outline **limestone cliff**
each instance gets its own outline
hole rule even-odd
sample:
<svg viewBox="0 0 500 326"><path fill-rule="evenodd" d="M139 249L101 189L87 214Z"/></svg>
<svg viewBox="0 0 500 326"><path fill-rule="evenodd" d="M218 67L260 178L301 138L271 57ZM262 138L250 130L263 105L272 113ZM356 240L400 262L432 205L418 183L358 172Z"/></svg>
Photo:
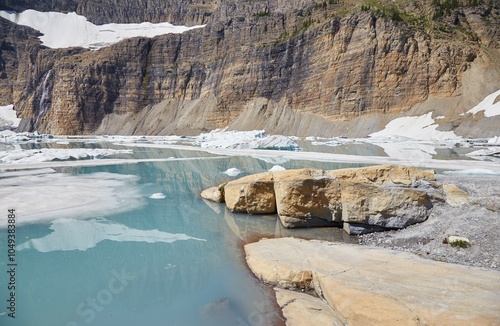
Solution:
<svg viewBox="0 0 500 326"><path fill-rule="evenodd" d="M17 61L11 60L8 77L13 91L1 87L6 99L11 98L22 117L30 118L37 131L61 134L92 133L150 134L193 133L228 126L234 129L264 128L270 132L303 135L339 135L363 136L381 128L396 115L434 111L447 117L443 128L460 130L464 136L494 135L498 121L493 118L482 128L469 128L472 117L458 115L478 103L485 96L500 88L499 8L492 5L463 6L443 9L430 3L417 9L412 1L401 2L400 7L380 1L361 6L359 1L333 1L318 3L306 0L282 1L210 1L184 6L172 0L172 11L153 19L148 10L128 14L98 15L80 6L81 13L88 13L97 23L109 20L166 19L176 22L207 23L207 27L177 35L170 34L150 39L134 38L91 53L82 49L52 50L36 45L17 45ZM185 8L199 8L204 3L204 14L186 14ZM122 6L115 4L118 13Z"/></svg>

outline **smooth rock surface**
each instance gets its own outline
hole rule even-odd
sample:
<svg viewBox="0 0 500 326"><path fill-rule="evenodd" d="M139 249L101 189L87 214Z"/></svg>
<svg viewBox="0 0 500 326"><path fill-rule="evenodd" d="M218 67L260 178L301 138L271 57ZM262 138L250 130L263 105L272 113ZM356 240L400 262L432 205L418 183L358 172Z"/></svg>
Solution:
<svg viewBox="0 0 500 326"><path fill-rule="evenodd" d="M446 198L446 203L447 203L452 206L460 206L467 203L470 199L467 193L456 186L452 184L443 184L443 190L445 194Z"/></svg>
<svg viewBox="0 0 500 326"><path fill-rule="evenodd" d="M329 305L350 325L497 325L500 318L500 272L422 259L411 254L383 249L328 242L303 240L292 238L262 240L245 246L248 265L257 277L265 282L279 285L296 284L293 280L300 272L310 272L313 276L312 285L319 296L325 298Z"/></svg>
<svg viewBox="0 0 500 326"><path fill-rule="evenodd" d="M413 184L417 180L424 180L435 181L434 171L430 170L424 170L411 166L401 166L390 164L385 165L380 165L362 168L352 168L327 171L327 175L348 181L363 182L369 183L384 184L390 183L408 186Z"/></svg>

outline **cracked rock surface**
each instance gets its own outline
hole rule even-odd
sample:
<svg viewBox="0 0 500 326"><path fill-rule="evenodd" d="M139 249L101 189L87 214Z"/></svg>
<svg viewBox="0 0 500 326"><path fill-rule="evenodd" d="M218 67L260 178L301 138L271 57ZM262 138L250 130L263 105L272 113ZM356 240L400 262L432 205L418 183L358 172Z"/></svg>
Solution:
<svg viewBox="0 0 500 326"><path fill-rule="evenodd" d="M320 241L314 240L310 241L293 238L264 239L244 246L248 265L257 277L267 283L290 289L301 290L313 290L324 303L334 310L335 314L327 324L336 325L495 325L500 319L500 272L496 271L424 259L409 253L371 247ZM280 304L285 306L283 310L288 325L301 325L292 321L305 311L288 309L286 304L294 299L289 297Z"/></svg>

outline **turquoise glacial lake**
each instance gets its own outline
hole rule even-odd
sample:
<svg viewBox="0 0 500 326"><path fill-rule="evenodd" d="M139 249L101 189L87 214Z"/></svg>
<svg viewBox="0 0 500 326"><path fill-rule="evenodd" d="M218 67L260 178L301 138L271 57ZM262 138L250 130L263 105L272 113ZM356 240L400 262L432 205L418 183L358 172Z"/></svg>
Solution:
<svg viewBox="0 0 500 326"><path fill-rule="evenodd" d="M242 247L244 243L262 237L294 236L319 238L334 241L354 241L337 229L284 230L275 216L252 216L230 213L223 205L206 202L199 197L200 190L235 178L222 173L233 166L242 171L239 176L266 171L277 163L249 157L218 157L202 152L147 148L134 148L133 158L176 158L169 161L86 167L57 167L54 173L31 176L26 180L18 176L3 177L14 188L28 182L42 184L25 198L34 210L45 205L38 200L37 191L50 191L43 187L55 181L77 206L87 199L83 188L94 186L98 197L101 185L106 186L106 180L124 182L121 187L111 188L119 198L121 193L134 192L133 205L126 201L112 209L92 210L83 217L76 210L58 211L56 219L51 219L50 212L42 219L29 223L20 223L16 229L16 278L15 291L16 305L15 318L9 317L8 265L7 256L7 230L0 227L0 269L3 274L0 278L0 325L4 326L147 325L187 325L282 325L281 316L275 305L272 291L256 280L246 266ZM341 164L291 160L278 163L288 169L305 167L331 169L362 166L358 164ZM17 219L23 219L23 209L16 209ZM78 179L78 188L70 187Z"/></svg>

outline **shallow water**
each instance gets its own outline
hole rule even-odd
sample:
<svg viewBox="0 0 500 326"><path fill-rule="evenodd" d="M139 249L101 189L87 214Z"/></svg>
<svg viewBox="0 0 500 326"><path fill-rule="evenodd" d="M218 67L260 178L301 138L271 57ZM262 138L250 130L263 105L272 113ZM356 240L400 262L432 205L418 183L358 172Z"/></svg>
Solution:
<svg viewBox="0 0 500 326"><path fill-rule="evenodd" d="M67 325L270 325L280 320L268 289L256 281L245 265L242 250L242 243L264 236L298 236L336 241L354 241L337 229L284 230L275 216L251 216L230 213L223 205L205 202L198 196L201 189L233 179L222 172L235 166L242 171L242 175L265 171L277 163L246 157L215 157L204 152L135 148L131 158L188 157L191 160L88 167L71 167L55 168L57 175L85 177L81 187L88 183L95 183L96 176L132 175L139 178L115 178L126 183L129 192L140 197L137 203L121 212L102 209L102 213L82 213L91 207L77 207L86 198L81 198L81 191L73 189L70 197L77 208L63 211L54 209L54 218L34 223L19 223L16 232L17 245L16 268L16 319L8 318L5 304L0 305L0 325ZM305 167L328 169L362 166L361 164L346 164L285 160L278 163L288 169ZM6 229L2 227L0 241L0 270L7 271L7 254ZM221 310L217 309L215 301L228 298L228 305L220 305L230 321L220 321ZM6 303L7 295L5 277L1 277L1 301ZM37 196L19 199L38 207ZM35 193L48 190L43 183L33 185ZM9 182L14 192L18 176L3 179ZM163 193L165 198L152 200L149 196L156 193ZM46 198L58 196L57 191L71 191L60 187ZM23 210L17 211L18 221L22 222ZM116 188L107 191L124 191L123 186ZM99 144L100 148L115 145ZM115 200L123 200L118 193Z"/></svg>

